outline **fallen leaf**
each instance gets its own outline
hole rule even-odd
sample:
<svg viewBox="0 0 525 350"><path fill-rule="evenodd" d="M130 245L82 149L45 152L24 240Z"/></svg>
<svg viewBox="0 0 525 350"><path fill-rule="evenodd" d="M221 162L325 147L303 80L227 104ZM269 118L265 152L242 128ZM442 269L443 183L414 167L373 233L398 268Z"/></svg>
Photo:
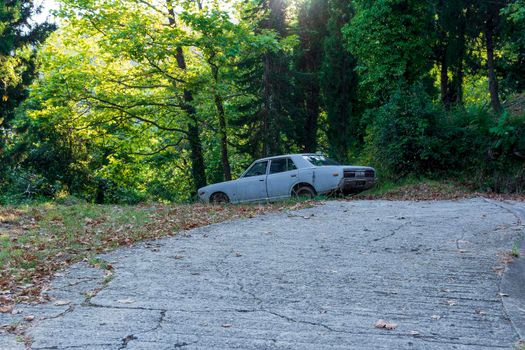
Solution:
<svg viewBox="0 0 525 350"><path fill-rule="evenodd" d="M185 257L181 255L178 255L174 256L174 258L175 259L179 260L184 258Z"/></svg>
<svg viewBox="0 0 525 350"><path fill-rule="evenodd" d="M409 335L414 336L418 336L421 334L417 331L411 331L410 330Z"/></svg>
<svg viewBox="0 0 525 350"><path fill-rule="evenodd" d="M441 316L437 315L433 315L430 317L434 320L438 320L441 319Z"/></svg>
<svg viewBox="0 0 525 350"><path fill-rule="evenodd" d="M498 292L499 296L503 297L507 297L510 295L503 293L499 293Z"/></svg>
<svg viewBox="0 0 525 350"><path fill-rule="evenodd" d="M68 300L59 300L55 301L54 305L57 306L62 306L70 304L70 301Z"/></svg>
<svg viewBox="0 0 525 350"><path fill-rule="evenodd" d="M27 315L29 316L25 316L24 319L25 321L29 322L33 321L35 317L32 315Z"/></svg>
<svg viewBox="0 0 525 350"><path fill-rule="evenodd" d="M0 313L11 313L13 309L13 306L11 305L6 305L4 306L0 306Z"/></svg>
<svg viewBox="0 0 525 350"><path fill-rule="evenodd" d="M117 300L118 303L125 304L130 304L135 302L136 301L130 298L126 298L128 299L123 299Z"/></svg>
<svg viewBox="0 0 525 350"><path fill-rule="evenodd" d="M454 300L450 299L446 301L446 305L447 304L450 306L454 306L458 304L457 300Z"/></svg>
<svg viewBox="0 0 525 350"><path fill-rule="evenodd" d="M390 330L394 330L397 326L397 324L393 323L387 323L385 326L386 329Z"/></svg>
<svg viewBox="0 0 525 350"><path fill-rule="evenodd" d="M381 319L375 322L374 327L379 328L384 328L390 330L394 330L397 326L397 324L388 322L384 320Z"/></svg>
<svg viewBox="0 0 525 350"><path fill-rule="evenodd" d="M236 257L240 257L243 255L241 253L237 252L235 254Z"/></svg>
<svg viewBox="0 0 525 350"><path fill-rule="evenodd" d="M227 324L222 324L223 329L224 328L228 328L232 327L232 324L226 323Z"/></svg>

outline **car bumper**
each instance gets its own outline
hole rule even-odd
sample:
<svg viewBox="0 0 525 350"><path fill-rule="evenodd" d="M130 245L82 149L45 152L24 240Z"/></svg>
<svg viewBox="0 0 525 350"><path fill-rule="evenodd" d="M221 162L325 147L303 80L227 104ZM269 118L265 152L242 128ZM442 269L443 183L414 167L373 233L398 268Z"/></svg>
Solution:
<svg viewBox="0 0 525 350"><path fill-rule="evenodd" d="M374 186L376 182L376 178L343 178L339 184L338 188L342 193L346 194L360 192L369 189Z"/></svg>

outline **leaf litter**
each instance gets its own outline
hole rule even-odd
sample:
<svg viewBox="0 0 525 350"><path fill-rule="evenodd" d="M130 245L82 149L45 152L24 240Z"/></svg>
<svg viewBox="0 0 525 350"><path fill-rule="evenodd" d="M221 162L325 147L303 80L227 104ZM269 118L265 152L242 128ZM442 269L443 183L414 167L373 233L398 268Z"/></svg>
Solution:
<svg viewBox="0 0 525 350"><path fill-rule="evenodd" d="M20 207L5 206L0 208L0 313L10 313L15 303L33 303L48 302L50 299L45 292L53 276L70 265L80 261L89 262L95 255L111 251L119 247L129 246L142 241L149 241L175 235L182 231L227 221L254 217L268 213L296 210L313 206L312 200L301 202L285 202L274 204L244 205L226 205L222 206L198 204L185 205L179 204L141 204L134 206L102 205L85 204L65 205L50 203L32 206ZM147 247L156 252L159 247L150 243ZM183 255L177 255L174 259L183 259Z"/></svg>

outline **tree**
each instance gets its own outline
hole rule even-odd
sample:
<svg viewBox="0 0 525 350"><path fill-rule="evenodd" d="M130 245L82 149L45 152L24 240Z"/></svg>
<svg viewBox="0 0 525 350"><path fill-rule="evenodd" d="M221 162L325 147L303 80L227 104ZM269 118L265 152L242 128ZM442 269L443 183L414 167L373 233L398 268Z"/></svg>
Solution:
<svg viewBox="0 0 525 350"><path fill-rule="evenodd" d="M297 101L295 105L299 107L292 113L295 129L295 139L304 152L315 152L317 148L318 121L321 108L320 79L320 74L324 49L323 43L327 32L326 23L328 19L328 0L310 0L301 4L298 14L297 34L299 41L294 60L295 77L294 81L295 95Z"/></svg>
<svg viewBox="0 0 525 350"><path fill-rule="evenodd" d="M507 5L501 12L504 22L504 31L503 36L504 42L502 46L503 53L500 59L504 62L503 66L505 79L504 84L504 88L513 92L521 92L525 91L525 1L521 0L509 1Z"/></svg>
<svg viewBox="0 0 525 350"><path fill-rule="evenodd" d="M35 59L37 47L55 27L48 23L35 24L31 21L31 17L39 12L39 8L34 6L33 1L22 0L24 1L7 0L0 3L0 163L5 167L9 162L6 155L7 139L12 132L12 122L15 116L15 110L28 94L28 87L36 76L36 66ZM0 168L0 172L7 170Z"/></svg>
<svg viewBox="0 0 525 350"><path fill-rule="evenodd" d="M181 152L181 147L190 154L193 192L206 184L205 168L200 137L200 120L194 105L194 95L191 88L197 78L194 74L194 67L187 62L192 53L188 49L188 34L176 24L175 6L181 6L188 11L198 11L193 1L167 3L164 7L152 2L140 1L121 2L117 1L98 1L88 2L72 0L64 2L62 16L67 22L70 33L62 32L64 48L57 42L53 49L57 55L49 58L47 69L51 72L60 66L54 58L77 61L80 56L77 69L69 72L70 76L65 76L65 84L61 84L58 93L77 104L72 106L84 121L91 127L100 129L112 125L128 131L129 136L114 130L112 134L129 139L135 138L137 142L119 143L120 153L124 158L124 149L136 156L150 157L169 152ZM84 84L71 91L71 83L78 75L85 76Z"/></svg>
<svg viewBox="0 0 525 350"><path fill-rule="evenodd" d="M228 181L232 179L231 168L228 154L229 140L227 109L225 105L228 95L232 95L237 89L232 80L234 66L237 64L239 54L245 49L251 48L249 44L258 39L242 23L236 24L232 22L228 13L219 9L216 5L208 9L192 14L187 13L183 15L183 21L193 29L192 45L202 52L202 67L208 67L210 80L205 79L199 87L200 92L209 92L214 104L218 127L217 135L220 140L220 156L223 175L222 179Z"/></svg>
<svg viewBox="0 0 525 350"><path fill-rule="evenodd" d="M388 100L392 92L420 82L427 76L432 64L431 44L433 40L433 9L424 2L413 0L383 0L377 1L361 0L356 2L357 11L352 22L343 29L350 50L358 60L357 68L361 79L360 84L364 91L366 100L372 104L381 104Z"/></svg>
<svg viewBox="0 0 525 350"><path fill-rule="evenodd" d="M438 39L434 50L436 57L436 61L440 68L440 88L441 100L446 109L450 109L453 105L462 105L463 99L464 63L467 46L467 23L472 12L468 2L464 1L449 1L439 0L437 6L437 19L436 23L438 34Z"/></svg>
<svg viewBox="0 0 525 350"><path fill-rule="evenodd" d="M488 1L480 1L479 6L480 12L484 22L482 31L484 35L487 60L487 72L491 105L494 111L500 113L502 109L500 98L498 79L496 73L495 53L496 45L495 40L497 40L501 27L501 22L500 11L505 7L505 1L501 0Z"/></svg>
<svg viewBox="0 0 525 350"><path fill-rule="evenodd" d="M242 92L252 97L237 107L237 116L233 123L240 130L237 135L242 139L247 139L246 143L240 146L241 150L248 153L254 158L278 154L290 149L293 143L290 137L290 130L293 130L289 112L291 101L290 96L291 88L290 56L286 51L288 43L288 29L286 21L286 2L282 0L247 0L243 12L243 20L250 23L253 31L257 34L267 38L269 45L273 39L273 45L267 46L265 51L246 52L239 64L238 83Z"/></svg>
<svg viewBox="0 0 525 350"><path fill-rule="evenodd" d="M324 52L321 73L321 89L327 116L327 135L330 156L342 162L348 160L349 148L358 137L357 108L357 99L358 79L356 71L356 61L353 55L345 49L342 28L350 22L353 13L350 2L342 0L329 0L329 18L327 26L327 36L324 41Z"/></svg>

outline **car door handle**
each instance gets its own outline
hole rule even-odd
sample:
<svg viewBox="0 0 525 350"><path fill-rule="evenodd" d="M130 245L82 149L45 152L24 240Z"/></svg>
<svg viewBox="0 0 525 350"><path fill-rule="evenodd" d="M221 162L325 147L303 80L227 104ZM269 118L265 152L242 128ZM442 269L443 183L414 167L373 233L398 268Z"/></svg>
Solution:
<svg viewBox="0 0 525 350"><path fill-rule="evenodd" d="M258 180L261 182L262 182L266 181L263 179Z"/></svg>
<svg viewBox="0 0 525 350"><path fill-rule="evenodd" d="M295 174L291 175L291 177L298 177L296 176L298 175Z"/></svg>

